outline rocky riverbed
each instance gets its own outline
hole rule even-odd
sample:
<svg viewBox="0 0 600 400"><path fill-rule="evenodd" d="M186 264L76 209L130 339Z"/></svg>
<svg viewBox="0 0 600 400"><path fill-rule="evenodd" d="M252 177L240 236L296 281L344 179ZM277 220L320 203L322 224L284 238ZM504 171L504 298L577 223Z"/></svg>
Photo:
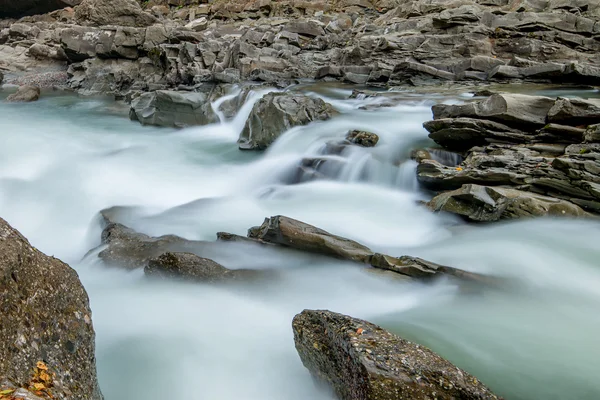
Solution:
<svg viewBox="0 0 600 400"><path fill-rule="evenodd" d="M590 312L600 303L596 292L600 279L588 264L598 256L592 241L597 236L600 199L600 5L598 0L488 0L340 1L48 0L14 2L0 0L0 124L6 144L0 166L0 212L46 253L55 254L76 267L100 317L98 352L87 293L77 275L67 264L36 249L10 224L0 219L1 290L8 319L0 331L0 399L101 399L100 385L107 399L164 398L164 387L187 398L464 399L595 398L600 388L590 383L597 371L587 366L596 355L574 349L534 363L564 343L549 333L577 326L569 335L585 343L600 323ZM489 317L503 319L507 341L494 340ZM529 316L531 331L519 335L521 312ZM558 379L552 367L563 363L572 369ZM509 220L522 221L493 228L479 224ZM373 319L385 328L355 317Z"/></svg>

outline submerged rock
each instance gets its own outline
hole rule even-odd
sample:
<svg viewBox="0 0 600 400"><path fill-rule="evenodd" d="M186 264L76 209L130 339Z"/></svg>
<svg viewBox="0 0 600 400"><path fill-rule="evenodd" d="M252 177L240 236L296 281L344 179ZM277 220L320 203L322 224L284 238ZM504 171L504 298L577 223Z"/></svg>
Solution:
<svg viewBox="0 0 600 400"><path fill-rule="evenodd" d="M355 144L364 147L374 147L378 143L379 139L378 135L369 132L354 130L349 132L346 136L346 140L353 144Z"/></svg>
<svg viewBox="0 0 600 400"><path fill-rule="evenodd" d="M591 216L580 207L568 201L538 194L514 189L499 187L490 187L471 184L467 184L456 190L443 193L433 198L428 204L433 211L443 211L453 213L472 221L483 222L491 222L506 219L514 219L528 217L555 216L580 217Z"/></svg>
<svg viewBox="0 0 600 400"><path fill-rule="evenodd" d="M28 241L5 221L0 218L0 313L2 320L0 327L0 383L7 381L17 387L25 385L40 377L41 371L46 373L41 381L51 392L54 399L83 399L98 400L102 399L96 376L94 334L88 297L75 271L58 259L45 255L30 245Z"/></svg>
<svg viewBox="0 0 600 400"><path fill-rule="evenodd" d="M36 86L20 86L17 91L17 92L10 95L5 99L9 102L30 102L37 101L40 96L40 88Z"/></svg>
<svg viewBox="0 0 600 400"><path fill-rule="evenodd" d="M313 226L300 221L283 216L275 216L270 218L266 218L262 225L249 233L249 237L259 239L266 242L274 243L290 247L299 250L326 255L348 260L368 263L370 257L373 253L369 248L355 241L335 235Z"/></svg>
<svg viewBox="0 0 600 400"><path fill-rule="evenodd" d="M295 126L305 125L313 121L326 120L339 113L332 106L321 99L312 98L301 94L281 93L268 93L254 105L238 141L240 149L247 150L261 150L265 149L286 131Z"/></svg>
<svg viewBox="0 0 600 400"><path fill-rule="evenodd" d="M325 310L306 310L295 316L292 323L295 345L303 364L317 381L331 387L340 400L387 400L408 399L423 400L440 399L447 400L466 399L470 400L499 399L492 392L474 377L449 362L425 347L405 340L369 322Z"/></svg>
<svg viewBox="0 0 600 400"><path fill-rule="evenodd" d="M212 260L189 253L175 253L167 252L155 258L150 259L144 271L147 276L176 278L198 282L209 283L232 281L244 281L256 279L263 275L261 271L244 269L231 270Z"/></svg>
<svg viewBox="0 0 600 400"><path fill-rule="evenodd" d="M170 127L183 127L195 125L204 125L218 121L218 118L211 107L208 94L199 92L180 92L164 90L160 90L153 92L145 93L133 100L131 105L130 114L130 119L139 121L142 125L152 125Z"/></svg>

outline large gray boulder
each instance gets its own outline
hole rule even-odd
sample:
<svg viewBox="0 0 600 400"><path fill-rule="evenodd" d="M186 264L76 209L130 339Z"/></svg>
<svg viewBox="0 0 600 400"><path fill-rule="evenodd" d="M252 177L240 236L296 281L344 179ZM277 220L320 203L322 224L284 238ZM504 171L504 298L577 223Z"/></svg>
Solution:
<svg viewBox="0 0 600 400"><path fill-rule="evenodd" d="M22 86L18 88L17 92L14 93L8 96L6 99L8 102L30 102L37 101L40 96L40 88L36 86L26 85L27 86Z"/></svg>
<svg viewBox="0 0 600 400"><path fill-rule="evenodd" d="M36 249L16 230L0 218L0 313L2 320L0 327L0 384L8 383L15 388L35 383L38 394L47 399L49 393L56 399L81 399L98 400L102 399L96 376L94 334L88 297L75 271L58 259L45 255Z"/></svg>
<svg viewBox="0 0 600 400"><path fill-rule="evenodd" d="M82 0L4 0L0 0L0 18L7 18L9 17L16 18L29 15L43 14L66 7L71 7L79 4Z"/></svg>
<svg viewBox="0 0 600 400"><path fill-rule="evenodd" d="M266 148L286 131L295 126L305 125L313 121L328 119L339 113L332 106L321 99L313 98L301 94L281 93L268 93L254 105L239 139L239 148L245 150L262 150Z"/></svg>
<svg viewBox="0 0 600 400"><path fill-rule="evenodd" d="M557 98L553 106L548 113L548 121L557 123L575 125L589 125L597 123L600 123L600 99L592 99L586 100L562 98Z"/></svg>
<svg viewBox="0 0 600 400"><path fill-rule="evenodd" d="M428 204L432 210L453 213L472 221L483 222L492 222L500 220L547 216L572 217L586 217L591 216L580 207L568 201L514 189L499 187L490 187L471 184L467 184L456 190L443 193L433 198Z"/></svg>
<svg viewBox="0 0 600 400"><path fill-rule="evenodd" d="M151 25L157 21L155 17L148 13L142 10L138 2L134 0L82 0L75 10L75 17L78 23L83 25L98 26L109 25L126 26L143 27Z"/></svg>
<svg viewBox="0 0 600 400"><path fill-rule="evenodd" d="M292 325L295 345L301 360L316 381L330 387L340 400L396 400L400 399L423 400L437 399L442 400L495 400L499 398L473 376L457 367L425 347L405 340L369 322L325 310L305 310L294 317Z"/></svg>
<svg viewBox="0 0 600 400"><path fill-rule="evenodd" d="M484 100L460 105L450 105L440 104L432 107L434 119L453 118L465 117L470 118L486 119L521 128L540 127L546 125L546 118L550 109L554 106L555 100L549 97L514 94L495 94Z"/></svg>
<svg viewBox="0 0 600 400"><path fill-rule="evenodd" d="M157 91L145 93L133 100L131 104L130 115L130 119L139 121L142 125L152 125L170 127L181 127L197 125L204 125L217 122L218 118L212 109L209 98L209 94L201 92L181 92L165 90L159 90Z"/></svg>

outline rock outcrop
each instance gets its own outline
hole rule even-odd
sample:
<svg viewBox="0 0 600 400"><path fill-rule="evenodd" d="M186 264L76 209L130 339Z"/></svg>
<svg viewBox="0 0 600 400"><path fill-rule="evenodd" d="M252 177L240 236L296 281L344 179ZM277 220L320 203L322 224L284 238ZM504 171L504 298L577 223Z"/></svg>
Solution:
<svg viewBox="0 0 600 400"><path fill-rule="evenodd" d="M36 86L31 86L22 86L18 88L17 92L10 95L6 98L6 101L11 102L30 102L37 101L40 96L40 88Z"/></svg>
<svg viewBox="0 0 600 400"><path fill-rule="evenodd" d="M294 317L292 324L296 348L304 365L308 369L315 380L331 388L340 400L386 400L409 399L421 400L438 399L450 400L459 399L471 400L498 399L493 393L473 376L457 367L425 347L405 340L369 322L329 311L321 310L305 310Z"/></svg>
<svg viewBox="0 0 600 400"><path fill-rule="evenodd" d="M130 115L130 119L139 121L142 125L152 125L170 127L183 127L195 125L204 125L219 121L211 106L208 94L206 93L166 91L167 90L157 90L157 91L145 93L133 100L131 104Z"/></svg>
<svg viewBox="0 0 600 400"><path fill-rule="evenodd" d="M442 211L459 215L471 221L482 222L494 222L499 220L516 219L531 217L556 216L565 217L590 217L591 215L578 206L568 201L519 190L500 187L490 187L468 184L456 190L443 193L433 198L428 204L433 211Z"/></svg>
<svg viewBox="0 0 600 400"><path fill-rule="evenodd" d="M313 121L326 120L337 114L336 110L329 104L320 99L299 94L283 93L268 93L254 105L239 139L239 148L245 150L262 150L266 148L286 131L295 126L305 125Z"/></svg>
<svg viewBox="0 0 600 400"><path fill-rule="evenodd" d="M32 390L45 398L64 399L83 399L98 400L102 399L96 376L94 334L88 297L75 271L58 259L45 255L30 245L28 241L5 221L0 218L0 312L2 319L0 326L0 385L7 381L13 389L21 387ZM26 390L20 390L24 395Z"/></svg>
<svg viewBox="0 0 600 400"><path fill-rule="evenodd" d="M87 60L69 58L70 86L77 90L120 94L161 89L174 89L182 85L190 87L204 82L227 83L251 80L280 84L296 79L316 79L388 87L458 82L548 82L600 85L600 55L598 0L583 0L580 5L572 7L546 1L529 2L523 6L520 0L493 1L445 2L420 0L404 3L374 0L347 2L268 0L245 2L226 0L204 3L171 1L161 5L145 1L143 10L135 0L84 0L74 9L57 10L42 17L23 20L0 33L0 66L16 73L37 68L49 62L56 67L65 65L43 55L55 52L26 51L34 44L48 46L51 50L61 46L61 32L66 29L89 28L80 47L93 50ZM128 51L108 51L106 46L97 46L98 37L119 27L128 29L123 41L115 46ZM24 3L50 3L57 0L29 0Z"/></svg>
<svg viewBox="0 0 600 400"><path fill-rule="evenodd" d="M435 191L456 190L448 194L443 194L430 204L434 209L455 212L470 219L486 221L524 216L558 215L585 216L589 212L600 213L600 148L597 139L597 125L600 121L600 101L505 94L496 94L485 100L458 106L444 105L434 106L434 120L424 124L432 139L448 150L460 152L464 158L458 166L444 165L436 160L422 159L417 169L418 180L425 188ZM467 186L462 185L481 185L495 187Z"/></svg>
<svg viewBox="0 0 600 400"><path fill-rule="evenodd" d="M351 143L363 147L373 147L379 142L379 138L376 134L368 132L362 131L354 130L349 132L346 136L346 140Z"/></svg>

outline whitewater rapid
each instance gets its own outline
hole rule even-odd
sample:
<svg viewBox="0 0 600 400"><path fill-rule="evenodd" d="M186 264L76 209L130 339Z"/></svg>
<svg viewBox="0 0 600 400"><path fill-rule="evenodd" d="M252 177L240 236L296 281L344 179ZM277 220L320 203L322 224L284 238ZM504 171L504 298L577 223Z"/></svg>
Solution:
<svg viewBox="0 0 600 400"><path fill-rule="evenodd" d="M327 309L376 322L403 336L426 345L472 373L506 399L599 399L600 348L598 344L600 293L600 230L598 222L544 219L480 227L467 226L453 217L431 214L418 203L428 195L418 190L409 150L429 142L421 123L431 118L430 106L440 101L459 102L466 96L411 95L396 101L396 106L366 110L381 101L373 98L348 99L352 88L315 89L307 86L306 93L322 96L342 112L341 117L288 131L264 153L240 152L235 142L254 101L262 94L253 93L234 119L209 126L177 130L141 126L128 120L126 110L117 103L103 99L48 94L35 104L0 104L0 214L41 250L64 260L77 270L90 296L97 343L97 358L100 383L106 400L165 398L271 400L330 399L329 394L316 389L294 350L291 326L292 316L306 308ZM351 264L312 256L262 255L241 251L230 256L230 268L277 268L278 280L265 286L215 287L144 279L142 271L128 272L104 267L96 257L82 257L101 241L97 212L111 206L130 206L124 217L128 225L150 235L175 234L191 239L214 240L218 230L241 234L270 215L286 215L358 241L387 254L417 256L456 267L510 278L515 283L510 289L468 294L446 281L429 287L369 271ZM325 142L343 138L348 129L363 129L379 134L380 142L374 149L353 148L335 179L287 185L300 160L319 156Z"/></svg>

